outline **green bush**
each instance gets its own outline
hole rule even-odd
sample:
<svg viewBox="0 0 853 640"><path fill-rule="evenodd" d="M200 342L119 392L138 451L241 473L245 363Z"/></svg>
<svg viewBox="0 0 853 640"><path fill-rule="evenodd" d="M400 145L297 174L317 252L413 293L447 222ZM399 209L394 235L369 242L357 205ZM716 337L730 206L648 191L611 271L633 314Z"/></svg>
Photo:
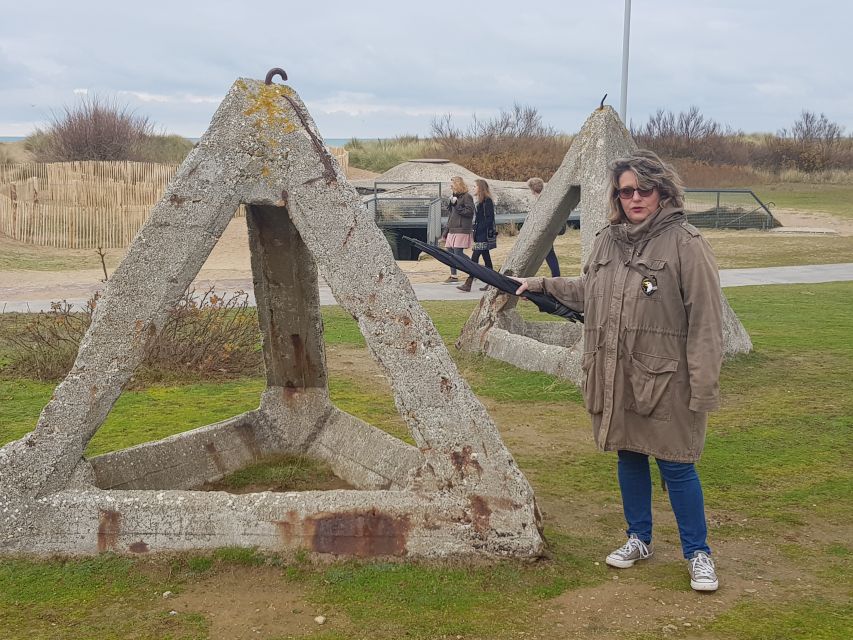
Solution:
<svg viewBox="0 0 853 640"><path fill-rule="evenodd" d="M178 164L182 162L193 148L195 143L179 135L152 135L145 137L141 143L139 151L139 160L147 162L170 164Z"/></svg>
<svg viewBox="0 0 853 640"><path fill-rule="evenodd" d="M435 148L431 140L422 140L418 136L405 135L389 140L381 139L373 141L368 141L353 139L344 146L349 153L349 164L354 167L381 173L403 162L414 159L428 157L435 155Z"/></svg>

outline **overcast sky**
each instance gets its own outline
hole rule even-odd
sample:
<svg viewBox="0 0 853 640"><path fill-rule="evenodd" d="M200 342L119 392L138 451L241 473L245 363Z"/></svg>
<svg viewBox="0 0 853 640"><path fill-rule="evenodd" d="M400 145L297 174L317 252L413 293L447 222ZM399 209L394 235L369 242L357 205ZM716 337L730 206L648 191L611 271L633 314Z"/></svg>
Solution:
<svg viewBox="0 0 853 640"><path fill-rule="evenodd" d="M432 117L450 112L462 126L475 114L487 118L517 102L537 108L549 126L575 133L603 95L619 110L624 0L446 2L291 0L102 2L98 1L3 2L0 17L0 136L26 135L84 94L113 98L154 121L163 131L198 138L236 77L263 78L268 69L279 66L287 70L291 86L303 97L325 138L374 137L429 133ZM843 0L776 1L752 0L632 0L628 119L639 124L658 108L680 111L696 104L706 116L745 131L773 131L790 126L804 108L823 113L853 133L853 3Z"/></svg>

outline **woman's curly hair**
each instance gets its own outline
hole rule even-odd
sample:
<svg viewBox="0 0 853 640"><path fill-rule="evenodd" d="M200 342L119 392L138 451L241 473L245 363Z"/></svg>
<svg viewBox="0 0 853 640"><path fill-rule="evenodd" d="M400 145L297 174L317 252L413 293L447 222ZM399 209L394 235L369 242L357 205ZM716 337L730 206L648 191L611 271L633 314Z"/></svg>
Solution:
<svg viewBox="0 0 853 640"><path fill-rule="evenodd" d="M660 208L671 207L684 207L684 188L680 178L672 166L662 161L659 156L652 151L644 149L639 149L627 157L616 159L609 164L610 187L608 220L612 223L619 223L626 219L618 193L620 176L627 171L632 171L637 177L638 187L644 189L657 188L660 198Z"/></svg>

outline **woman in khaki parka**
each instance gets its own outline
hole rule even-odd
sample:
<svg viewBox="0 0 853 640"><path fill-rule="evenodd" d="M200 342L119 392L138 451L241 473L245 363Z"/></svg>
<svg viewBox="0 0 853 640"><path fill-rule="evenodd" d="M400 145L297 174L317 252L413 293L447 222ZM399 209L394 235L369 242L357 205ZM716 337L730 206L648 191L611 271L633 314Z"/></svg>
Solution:
<svg viewBox="0 0 853 640"><path fill-rule="evenodd" d="M550 293L568 307L584 312L583 393L598 448L618 451L618 476L627 526L628 541L605 558L608 565L624 569L652 555L651 479L648 456L655 456L675 514L693 590L714 591L719 585L708 545L703 494L694 463L701 457L708 412L719 407L719 376L722 359L722 305L717 265L710 246L686 219L683 210L683 188L675 171L651 151L642 150L611 163L610 224L598 233L589 260L579 278L529 278L520 280L519 296L526 290Z"/></svg>

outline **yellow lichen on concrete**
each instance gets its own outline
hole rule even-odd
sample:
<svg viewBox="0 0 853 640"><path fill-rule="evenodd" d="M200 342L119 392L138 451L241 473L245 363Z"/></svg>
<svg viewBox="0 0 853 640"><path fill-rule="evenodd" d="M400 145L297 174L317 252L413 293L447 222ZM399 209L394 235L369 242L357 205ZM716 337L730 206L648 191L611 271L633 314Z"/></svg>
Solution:
<svg viewBox="0 0 853 640"><path fill-rule="evenodd" d="M244 115L255 118L254 125L260 129L280 130L285 134L293 132L297 127L287 116L288 109L283 97L292 95L292 90L284 85L271 84L259 86L258 91L246 90L249 107L244 111Z"/></svg>

